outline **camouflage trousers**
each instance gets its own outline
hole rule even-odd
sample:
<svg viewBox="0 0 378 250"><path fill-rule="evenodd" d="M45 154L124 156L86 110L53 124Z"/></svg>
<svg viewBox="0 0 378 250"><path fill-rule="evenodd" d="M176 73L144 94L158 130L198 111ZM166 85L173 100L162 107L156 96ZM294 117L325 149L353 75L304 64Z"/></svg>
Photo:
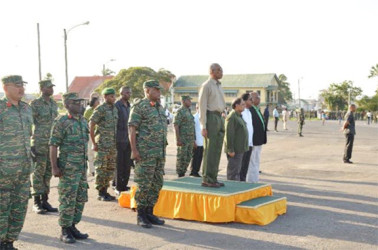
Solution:
<svg viewBox="0 0 378 250"><path fill-rule="evenodd" d="M9 242L17 240L19 234L22 229L24 222L28 204L28 200L30 196L30 161L17 160L5 163L0 163L0 240L3 242L7 241ZM7 172L9 166L15 170L13 167L17 167L16 171Z"/></svg>
<svg viewBox="0 0 378 250"><path fill-rule="evenodd" d="M143 159L140 161L136 162L134 172L134 180L138 186L137 190L135 194L135 199L138 208L153 207L158 199L159 193L163 185L163 181L165 158L149 158L147 159Z"/></svg>
<svg viewBox="0 0 378 250"><path fill-rule="evenodd" d="M298 123L298 133L299 135L302 134L303 123Z"/></svg>
<svg viewBox="0 0 378 250"><path fill-rule="evenodd" d="M34 171L32 175L31 174L32 182L32 195L35 196L44 194L48 194L50 191L50 181L52 176L50 160L49 159L49 152L43 154L38 153L36 156L36 161L34 165Z"/></svg>
<svg viewBox="0 0 378 250"><path fill-rule="evenodd" d="M82 213L84 208L84 204L88 201L88 186L86 174L86 168L84 164L83 165L67 163L63 171L63 176L59 180L58 188L59 200L59 225L62 227L68 227L73 224L77 224L81 221Z"/></svg>
<svg viewBox="0 0 378 250"><path fill-rule="evenodd" d="M184 175L186 172L190 162L192 158L193 150L193 142L189 143L190 142L184 142L186 143L182 146L178 146L177 149L177 156L176 167L176 171L178 175Z"/></svg>
<svg viewBox="0 0 378 250"><path fill-rule="evenodd" d="M115 148L114 148L107 152L103 151L98 151L96 154L94 163L95 169L95 187L97 190L106 189L109 187L109 183L114 177L116 162L117 152Z"/></svg>

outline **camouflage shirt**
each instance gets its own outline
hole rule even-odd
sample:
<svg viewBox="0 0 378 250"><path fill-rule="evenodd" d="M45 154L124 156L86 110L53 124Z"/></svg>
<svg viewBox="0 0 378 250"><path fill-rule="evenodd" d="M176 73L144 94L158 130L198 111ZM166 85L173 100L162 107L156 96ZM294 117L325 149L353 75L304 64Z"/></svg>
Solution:
<svg viewBox="0 0 378 250"><path fill-rule="evenodd" d="M178 110L174 118L173 123L173 124L178 126L179 130L180 140L184 142L194 141L195 137L195 127L194 118L192 114L191 113L190 109L183 106L181 106Z"/></svg>
<svg viewBox="0 0 378 250"><path fill-rule="evenodd" d="M136 127L137 134L136 139L136 146L142 159L146 159L148 157L165 158L165 150L167 143L167 124L166 119L165 112L163 108L158 102L154 103L150 102L146 97L133 106L131 109L128 125Z"/></svg>
<svg viewBox="0 0 378 250"><path fill-rule="evenodd" d="M103 103L96 108L91 116L90 121L97 123L96 136L96 142L98 146L99 151L108 150L116 147L116 137L118 117L118 111L115 105L110 105L106 103Z"/></svg>
<svg viewBox="0 0 378 250"><path fill-rule="evenodd" d="M299 124L303 124L305 119L305 117L304 113L299 112L298 115L298 116L297 120Z"/></svg>
<svg viewBox="0 0 378 250"><path fill-rule="evenodd" d="M0 173L7 174L14 174L18 171L17 167L20 163L19 160L25 159L29 161L31 160L30 145L31 130L33 121L31 108L27 103L20 101L18 106L12 105L5 96L0 101ZM5 167L5 163L11 167ZM18 164L13 164L12 162L16 163Z"/></svg>
<svg viewBox="0 0 378 250"><path fill-rule="evenodd" d="M67 163L80 165L84 166L87 158L87 145L89 137L89 131L87 122L84 118L80 116L76 117L69 114L65 114L67 115L62 115L56 118L53 123L49 143L50 146L54 146L59 147L59 165L61 168L62 164L60 163Z"/></svg>
<svg viewBox="0 0 378 250"><path fill-rule="evenodd" d="M32 145L36 146L37 152L42 153L48 153L48 145L50 134L52 124L54 120L58 115L58 108L57 104L54 100L50 98L50 100L46 102L42 95L40 97L32 101L30 105L31 105L33 117L34 125L34 133L32 139Z"/></svg>

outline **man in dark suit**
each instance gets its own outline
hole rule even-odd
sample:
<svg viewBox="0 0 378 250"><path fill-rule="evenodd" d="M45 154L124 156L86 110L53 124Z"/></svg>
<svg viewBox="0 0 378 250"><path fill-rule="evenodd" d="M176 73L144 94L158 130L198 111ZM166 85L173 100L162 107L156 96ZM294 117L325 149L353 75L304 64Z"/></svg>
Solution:
<svg viewBox="0 0 378 250"><path fill-rule="evenodd" d="M259 178L259 172L260 158L262 147L262 145L267 143L267 128L263 116L260 111L258 107L260 103L260 96L255 92L251 92L252 102L252 106L250 109L252 115L253 133L253 145L252 152L248 168L248 174L247 172L246 182L258 183Z"/></svg>

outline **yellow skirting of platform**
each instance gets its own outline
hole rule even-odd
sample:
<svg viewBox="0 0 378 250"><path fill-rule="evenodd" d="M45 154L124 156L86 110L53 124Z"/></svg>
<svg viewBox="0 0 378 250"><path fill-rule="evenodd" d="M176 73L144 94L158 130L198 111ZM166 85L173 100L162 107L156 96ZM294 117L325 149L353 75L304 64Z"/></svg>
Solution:
<svg viewBox="0 0 378 250"><path fill-rule="evenodd" d="M209 194L185 192L173 190L161 190L158 201L155 206L154 211L155 215L172 219L176 218L217 223L226 222L231 222L235 221L236 204L237 204L243 201L265 196L272 195L272 190L270 185L266 185L258 188L228 196L222 196Z"/></svg>
<svg viewBox="0 0 378 250"><path fill-rule="evenodd" d="M280 215L286 213L287 209L286 205L287 201L286 199L281 199L281 200L254 208L248 207L236 207L235 220L237 222L248 224L266 225L270 223L276 219Z"/></svg>

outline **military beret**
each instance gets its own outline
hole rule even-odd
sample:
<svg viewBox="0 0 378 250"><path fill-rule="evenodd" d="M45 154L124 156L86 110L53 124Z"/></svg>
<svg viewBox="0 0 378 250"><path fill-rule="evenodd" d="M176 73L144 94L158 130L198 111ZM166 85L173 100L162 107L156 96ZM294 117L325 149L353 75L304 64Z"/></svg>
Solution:
<svg viewBox="0 0 378 250"><path fill-rule="evenodd" d="M2 82L3 84L12 83L18 84L23 83L28 83L24 81L23 82L22 76L18 75L8 75L10 76L6 76L2 78Z"/></svg>
<svg viewBox="0 0 378 250"><path fill-rule="evenodd" d="M52 81L50 80L43 80L39 82L39 84L41 88L46 87L56 86L52 83Z"/></svg>
<svg viewBox="0 0 378 250"><path fill-rule="evenodd" d="M191 100L193 99L189 96L186 95L182 96L181 97L182 102L183 101L187 100Z"/></svg>
<svg viewBox="0 0 378 250"><path fill-rule="evenodd" d="M158 81L154 80L147 80L149 81L145 81L143 84L143 88L153 88L162 89L162 88L159 83Z"/></svg>
<svg viewBox="0 0 378 250"><path fill-rule="evenodd" d="M78 93L73 92L69 92L64 94L63 95L63 99L64 101L71 100L83 100L85 99L79 98Z"/></svg>
<svg viewBox="0 0 378 250"><path fill-rule="evenodd" d="M115 90L112 88L106 88L102 91L102 95L104 95L115 94Z"/></svg>

